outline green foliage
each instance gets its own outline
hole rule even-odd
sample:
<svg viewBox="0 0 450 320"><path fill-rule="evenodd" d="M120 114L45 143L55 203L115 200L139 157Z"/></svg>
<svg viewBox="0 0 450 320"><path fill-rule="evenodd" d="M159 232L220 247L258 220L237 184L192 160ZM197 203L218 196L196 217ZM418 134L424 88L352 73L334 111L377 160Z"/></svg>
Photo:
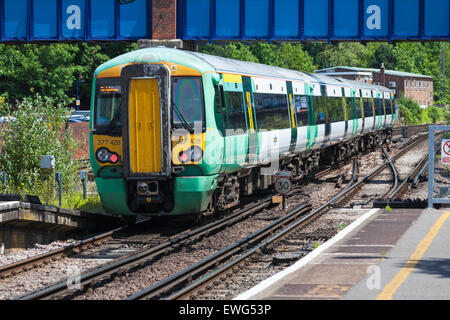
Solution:
<svg viewBox="0 0 450 320"><path fill-rule="evenodd" d="M33 98L24 98L10 113L14 120L1 127L0 134L3 138L0 156L0 171L5 171L8 175L8 192L23 194L33 194L48 197L42 193L46 191L42 187L40 165L40 155L55 155L55 172L62 172L64 189L70 190L73 186L75 174L77 168L72 156L77 147L70 130L66 130L65 125L68 115L67 109L50 98L43 98L38 94Z"/></svg>
<svg viewBox="0 0 450 320"><path fill-rule="evenodd" d="M444 118L444 123L445 125L449 125L450 123L450 110L447 109L444 113L443 120Z"/></svg>
<svg viewBox="0 0 450 320"><path fill-rule="evenodd" d="M446 121L444 116L445 110L439 107L433 106L425 108L421 108L418 103L409 98L402 97L397 101L400 107L400 116L405 124L411 125L424 124L434 124Z"/></svg>
<svg viewBox="0 0 450 320"><path fill-rule="evenodd" d="M81 80L79 84L79 92L84 105L89 105L90 89L93 73L97 66L110 59L125 52L136 49L138 45L130 43L90 44L83 43L77 44L64 44L57 43L48 45L30 44L13 45L7 44L0 44L0 96L4 96L10 104L14 105L18 101L26 97L33 97L37 93L43 97L48 97L66 106L74 103L76 95L76 79ZM0 104L0 115L4 112Z"/></svg>
<svg viewBox="0 0 450 320"><path fill-rule="evenodd" d="M381 64L384 63L385 68L388 69L393 70L396 68L397 62L397 57L395 54L394 50L394 46L390 44L382 43L375 50L373 54L370 59L369 66L371 68L380 68Z"/></svg>
<svg viewBox="0 0 450 320"><path fill-rule="evenodd" d="M320 69L335 66L365 67L367 68L370 57L370 52L368 47L356 42L343 42L336 44L327 44L323 46L321 50L317 52L314 61L314 63L318 65ZM318 48L308 47L313 50Z"/></svg>

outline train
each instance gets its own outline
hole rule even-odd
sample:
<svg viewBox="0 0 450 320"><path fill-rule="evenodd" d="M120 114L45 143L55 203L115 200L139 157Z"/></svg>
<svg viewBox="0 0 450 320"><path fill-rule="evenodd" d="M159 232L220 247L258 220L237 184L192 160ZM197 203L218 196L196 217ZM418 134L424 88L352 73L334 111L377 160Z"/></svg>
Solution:
<svg viewBox="0 0 450 320"><path fill-rule="evenodd" d="M90 161L99 195L105 211L128 218L139 215L162 216L201 215L232 209L244 198L272 189L278 172L288 172L294 180L310 176L321 167L332 167L390 141L396 117L393 91L383 86L231 59L173 48L158 47L141 49L129 52L107 61L95 70L92 87L89 144Z"/></svg>

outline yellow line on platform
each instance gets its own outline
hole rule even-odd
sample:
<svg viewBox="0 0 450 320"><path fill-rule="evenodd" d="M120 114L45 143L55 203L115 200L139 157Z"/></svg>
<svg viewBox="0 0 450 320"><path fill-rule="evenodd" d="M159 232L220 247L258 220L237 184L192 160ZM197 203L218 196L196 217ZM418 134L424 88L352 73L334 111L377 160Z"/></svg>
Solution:
<svg viewBox="0 0 450 320"><path fill-rule="evenodd" d="M377 296L376 300L391 300L393 296L398 289L407 278L417 264L425 253L431 244L433 240L438 234L440 229L444 223L450 216L450 212L444 212L434 224L423 240L417 245L415 252L411 255L409 259L402 268L390 282L386 285L381 293Z"/></svg>

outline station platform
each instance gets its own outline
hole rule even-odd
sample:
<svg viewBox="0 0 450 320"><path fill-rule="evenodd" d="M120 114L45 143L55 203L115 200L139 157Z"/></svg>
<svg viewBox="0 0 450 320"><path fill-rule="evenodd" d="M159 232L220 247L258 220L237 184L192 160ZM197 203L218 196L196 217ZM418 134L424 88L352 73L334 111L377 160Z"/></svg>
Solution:
<svg viewBox="0 0 450 320"><path fill-rule="evenodd" d="M267 279L248 291L238 296L234 300L336 300L340 299L345 300L450 300L450 233L450 210L396 209L390 213L382 209L372 209L348 226L334 237L285 270Z"/></svg>
<svg viewBox="0 0 450 320"><path fill-rule="evenodd" d="M48 206L17 201L0 201L0 243L7 253L31 247L36 243L45 244L54 241L66 238L73 234L81 231L85 233L99 232L115 228L121 225L122 221L119 217L107 214L94 213Z"/></svg>

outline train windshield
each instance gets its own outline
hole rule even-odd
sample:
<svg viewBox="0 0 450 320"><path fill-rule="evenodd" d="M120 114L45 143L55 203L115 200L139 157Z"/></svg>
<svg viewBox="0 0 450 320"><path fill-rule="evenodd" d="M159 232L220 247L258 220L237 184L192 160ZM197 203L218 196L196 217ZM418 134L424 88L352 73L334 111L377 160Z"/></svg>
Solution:
<svg viewBox="0 0 450 320"><path fill-rule="evenodd" d="M121 95L120 78L106 78L97 80L95 108L95 115L94 120L96 129L108 131L121 131L122 122L121 111Z"/></svg>
<svg viewBox="0 0 450 320"><path fill-rule="evenodd" d="M183 128L192 132L196 124L200 123L203 131L204 124L203 122L204 114L204 109L202 85L200 77L172 77L172 122L174 128Z"/></svg>

